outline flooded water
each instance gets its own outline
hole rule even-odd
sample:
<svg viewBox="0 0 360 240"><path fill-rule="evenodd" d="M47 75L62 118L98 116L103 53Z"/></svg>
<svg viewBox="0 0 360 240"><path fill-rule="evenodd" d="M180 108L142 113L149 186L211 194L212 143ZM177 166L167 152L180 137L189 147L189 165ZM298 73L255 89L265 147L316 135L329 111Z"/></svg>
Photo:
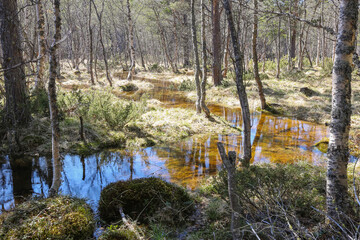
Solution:
<svg viewBox="0 0 360 240"><path fill-rule="evenodd" d="M241 138L240 134L196 136L172 146L152 147L131 151L126 150L112 151L105 151L85 158L80 156L65 155L63 162L61 193L78 197L87 198L89 202L95 209L99 200L101 190L110 183L115 181L152 176L158 176L170 181L180 184L190 189L194 189L204 177L216 174L221 167L221 162L216 143L222 141L227 149L235 151L241 156L242 150ZM308 122L254 112L251 117L252 125L253 163L267 162L280 163L292 163L298 161L307 161L316 164L324 164L326 155L314 147L315 143L328 135L327 127ZM24 159L11 161L5 156L0 162L0 211L10 208L28 196L46 196L52 180L52 166L51 159L45 157ZM194 104L186 98L182 92L172 90L167 82L159 80L150 80L142 79L155 85L154 89L146 92L147 96L160 100L167 107L193 108ZM241 127L242 123L240 108L228 108L216 105L209 106L212 113L222 117L234 126ZM123 97L138 99L144 92L139 91L135 93L124 93Z"/></svg>

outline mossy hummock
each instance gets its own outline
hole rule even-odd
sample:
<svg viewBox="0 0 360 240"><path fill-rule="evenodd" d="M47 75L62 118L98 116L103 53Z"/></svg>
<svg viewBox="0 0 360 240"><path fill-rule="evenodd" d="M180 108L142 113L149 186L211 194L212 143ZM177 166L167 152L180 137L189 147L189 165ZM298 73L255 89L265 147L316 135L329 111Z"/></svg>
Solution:
<svg viewBox="0 0 360 240"><path fill-rule="evenodd" d="M91 209L84 200L67 197L59 197L40 200L31 200L20 205L13 210L3 213L0 217L0 239L56 239L74 239L79 240L92 238L94 230L94 217Z"/></svg>
<svg viewBox="0 0 360 240"><path fill-rule="evenodd" d="M123 212L131 218L140 222L141 223L149 223L153 222L177 225L183 222L194 210L193 201L185 189L173 184L167 182L158 178L153 177L149 178L136 179L131 181L120 181L109 185L102 191L99 206L100 217L107 223L111 223L120 221L121 217L119 209L122 208Z"/></svg>

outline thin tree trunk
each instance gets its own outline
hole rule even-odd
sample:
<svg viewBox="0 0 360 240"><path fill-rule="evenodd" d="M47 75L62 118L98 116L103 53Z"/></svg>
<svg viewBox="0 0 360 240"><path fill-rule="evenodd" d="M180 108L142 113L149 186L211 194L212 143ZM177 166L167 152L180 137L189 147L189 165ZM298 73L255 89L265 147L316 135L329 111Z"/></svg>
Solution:
<svg viewBox="0 0 360 240"><path fill-rule="evenodd" d="M220 20L219 0L212 0L212 23L213 27L212 31L213 47L213 71L212 69L213 75L213 81L215 86L217 86L221 85L222 78L221 69L221 39Z"/></svg>
<svg viewBox="0 0 360 240"><path fill-rule="evenodd" d="M279 17L278 29L277 40L277 67L276 78L280 78L280 74L281 68L280 70L281 53L281 18Z"/></svg>
<svg viewBox="0 0 360 240"><path fill-rule="evenodd" d="M49 102L51 123L52 133L52 147L53 169L53 180L52 185L49 191L49 196L53 196L57 194L61 183L61 169L60 154L59 143L60 139L59 116L57 102L56 90L57 66L59 64L56 57L58 47L58 43L61 38L61 28L60 5L60 0L54 0L54 7L55 27L55 31L54 40L52 45L50 49L50 57L49 62L50 64L49 75L50 73L48 86L49 98Z"/></svg>
<svg viewBox="0 0 360 240"><path fill-rule="evenodd" d="M196 84L197 92L196 109L197 113L201 113L201 89L199 77L200 71L200 63L198 54L197 35L196 27L195 10L195 0L191 0L191 23L192 35L193 47L195 66L195 80Z"/></svg>
<svg viewBox="0 0 360 240"><path fill-rule="evenodd" d="M20 33L20 24L18 16L17 1L15 0L0 0L0 34L3 56L3 61L2 66L4 70L4 76L6 97L4 120L5 124L8 129L12 128L15 133L18 126L25 125L31 120L31 117L28 105L28 93L27 89L23 62L24 62L22 53Z"/></svg>
<svg viewBox="0 0 360 240"><path fill-rule="evenodd" d="M93 66L93 30L91 24L92 9L92 5L90 1L89 4L89 17L88 21L89 37L89 69L90 77L92 85L95 85L94 75Z"/></svg>
<svg viewBox="0 0 360 240"><path fill-rule="evenodd" d="M219 142L217 144L220 155L224 166L227 172L228 176L228 190L230 205L232 211L231 218L231 229L233 240L238 240L242 239L240 230L241 226L241 215L242 209L241 209L239 197L236 193L237 184L235 171L236 169L236 152L230 151L227 156L223 143ZM228 0L223 0L226 1Z"/></svg>
<svg viewBox="0 0 360 240"><path fill-rule="evenodd" d="M343 212L347 213L350 210L349 205L349 201L347 177L347 167L349 159L349 145L348 147L351 112L351 85L352 59L355 46L355 38L358 16L358 0L340 0L340 13L339 32L337 39L336 55L333 70L332 107L330 129L330 135L328 153L327 180L327 212L330 217L338 219L338 214Z"/></svg>
<svg viewBox="0 0 360 240"><path fill-rule="evenodd" d="M127 0L127 14L128 20L129 38L130 56L131 62L129 72L127 78L127 80L132 80L132 79L135 74L135 54L134 37L134 33L133 29L134 29L133 23L131 15L131 9L130 2L131 1Z"/></svg>
<svg viewBox="0 0 360 240"><path fill-rule="evenodd" d="M202 52L203 64L203 68L201 86L201 107L207 117L210 117L210 112L205 102L206 98L206 93L207 73L207 52L206 39L205 10L206 6L205 5L204 0L201 0L201 16L202 26L201 30L202 42Z"/></svg>
<svg viewBox="0 0 360 240"><path fill-rule="evenodd" d="M247 95L243 81L243 57L240 51L238 41L238 37L233 20L232 13L230 5L229 0L223 0L224 8L225 8L228 21L229 28L232 40L234 52L235 60L234 66L235 64L236 80L237 90L240 102L242 112L242 116L244 125L244 134L243 139L244 151L244 155L242 161L243 166L247 168L250 164L251 156L251 132L250 113Z"/></svg>
<svg viewBox="0 0 360 240"><path fill-rule="evenodd" d="M102 49L102 50L105 66L107 80L109 83L110 87L112 87L112 81L109 70L107 58L105 46L103 41L102 32L102 15L104 8L104 0L102 3L102 9L101 13L99 13L96 5L94 1L95 0L91 0L95 9L96 14L99 22L99 39Z"/></svg>
<svg viewBox="0 0 360 240"><path fill-rule="evenodd" d="M183 24L185 31L185 36L183 36L183 52L184 58L183 67L185 68L190 66L189 53L189 42L188 37L189 39L188 32L188 18L187 14L184 14L183 17Z"/></svg>
<svg viewBox="0 0 360 240"><path fill-rule="evenodd" d="M230 53L229 51L230 39L230 32L229 29L227 35L226 39L226 43L224 56L224 65L223 78L226 78L227 77L228 69L228 65L229 61L228 61Z"/></svg>
<svg viewBox="0 0 360 240"><path fill-rule="evenodd" d="M42 0L38 0L36 4L37 25L38 47L38 54L37 69L37 73L35 81L35 90L45 89L45 82L44 75L45 69L46 53L46 49L45 28L45 21Z"/></svg>
<svg viewBox="0 0 360 240"><path fill-rule="evenodd" d="M254 19L253 26L252 43L253 63L255 81L256 81L258 87L258 91L262 109L266 109L267 107L266 101L263 90L263 86L259 75L258 58L257 49L257 45L258 25L258 18L257 14L258 8L258 4L257 0L254 0Z"/></svg>

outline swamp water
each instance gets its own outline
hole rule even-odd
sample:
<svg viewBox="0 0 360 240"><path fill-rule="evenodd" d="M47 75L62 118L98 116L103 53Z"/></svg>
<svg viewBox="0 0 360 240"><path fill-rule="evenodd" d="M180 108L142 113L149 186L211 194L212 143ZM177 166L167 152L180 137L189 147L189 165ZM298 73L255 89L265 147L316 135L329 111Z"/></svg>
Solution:
<svg viewBox="0 0 360 240"><path fill-rule="evenodd" d="M158 176L175 183L180 184L190 189L194 189L203 178L216 174L221 167L221 161L216 145L218 141L223 142L227 151L236 151L240 157L242 152L241 143L241 132L240 134L195 136L171 146L152 147L136 150L105 151L88 157L66 155L63 160L62 181L60 192L64 194L88 199L89 204L95 209L99 200L101 190L110 183L117 181L152 176ZM253 162L258 163L262 162L271 163L290 163L298 161L307 161L317 164L325 164L325 154L313 146L328 134L327 127L309 122L253 112L251 117L252 129L251 133ZM23 201L25 196L46 196L52 181L52 167L51 158L42 157L10 161L6 156L0 159L0 212L9 209L19 202ZM194 104L185 97L183 92L173 90L168 81L141 79L152 83L155 87L145 93L150 97L162 102L164 107L194 108ZM209 105L210 111L228 121L235 127L242 127L241 113L239 108L229 108L218 105ZM135 93L125 93L120 96L137 100L144 92L139 91Z"/></svg>

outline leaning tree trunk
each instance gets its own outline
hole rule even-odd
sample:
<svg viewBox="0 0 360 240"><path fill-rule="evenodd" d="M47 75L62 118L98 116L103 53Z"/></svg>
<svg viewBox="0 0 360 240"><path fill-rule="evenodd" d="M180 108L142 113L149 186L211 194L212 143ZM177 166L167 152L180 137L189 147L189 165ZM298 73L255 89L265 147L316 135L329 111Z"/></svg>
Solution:
<svg viewBox="0 0 360 240"><path fill-rule="evenodd" d="M200 73L200 64L198 52L197 37L196 25L195 12L195 0L191 0L191 22L192 36L193 46L195 65L195 80L196 84L197 92L196 109L197 113L201 113L201 89L199 77Z"/></svg>
<svg viewBox="0 0 360 240"><path fill-rule="evenodd" d="M349 200L347 178L347 167L349 159L349 145L348 147L351 112L351 88L352 58L355 47L355 35L357 26L358 14L358 0L340 0L339 33L337 37L336 55L333 70L332 99L332 107L330 129L330 136L328 152L327 181L327 210L328 216L337 219L339 213L344 212L346 213L349 209Z"/></svg>
<svg viewBox="0 0 360 240"><path fill-rule="evenodd" d="M221 39L220 20L219 0L212 0L212 23L213 27L212 31L213 47L213 71L212 69L213 75L213 81L215 86L217 86L221 85L222 78L221 67Z"/></svg>
<svg viewBox="0 0 360 240"><path fill-rule="evenodd" d="M35 81L35 88L36 90L45 89L45 81L44 77L46 56L46 47L45 26L45 20L42 0L38 0L36 4L37 25L38 47L38 54L37 71L37 75Z"/></svg>
<svg viewBox="0 0 360 240"><path fill-rule="evenodd" d="M18 17L17 0L0 0L0 26L1 24L0 34L3 56L3 61L2 66L4 70L5 92L6 101L5 106L4 123L9 130L12 129L16 139L16 132L17 126L25 125L30 121L31 117L28 104L28 95L27 91L24 67L24 62L22 53L20 31L20 23Z"/></svg>
<svg viewBox="0 0 360 240"><path fill-rule="evenodd" d="M131 1L127 0L127 14L128 20L129 38L130 56L131 62L129 72L127 78L127 80L132 80L132 79L135 74L135 56L134 37L134 33L133 29L134 29L133 23L131 15L131 9L130 2Z"/></svg>
<svg viewBox="0 0 360 240"><path fill-rule="evenodd" d="M59 143L60 137L59 118L59 114L57 105L56 86L57 70L57 66L59 63L56 56L59 42L61 37L61 28L60 5L60 0L54 0L54 7L55 27L55 31L54 40L52 45L50 49L50 55L49 64L50 62L48 90L49 94L49 102L51 123L52 133L52 146L53 168L53 180L52 185L49 191L49 195L53 196L57 194L60 186L61 180L61 167L60 156Z"/></svg>
<svg viewBox="0 0 360 240"><path fill-rule="evenodd" d="M266 109L267 107L265 96L263 91L263 87L259 74L258 62L257 45L258 25L258 18L257 14L258 8L258 4L257 0L254 0L254 17L253 28L252 43L253 63L255 81L256 81L258 87L258 91L262 109Z"/></svg>
<svg viewBox="0 0 360 240"><path fill-rule="evenodd" d="M210 117L210 112L205 102L206 98L206 93L207 73L207 53L206 38L205 13L206 7L204 1L205 0L201 0L201 12L202 26L201 30L202 42L202 52L203 64L203 68L201 86L201 107L207 117ZM220 74L221 76L221 71Z"/></svg>
<svg viewBox="0 0 360 240"><path fill-rule="evenodd" d="M244 155L242 161L243 166L247 167L250 165L251 155L251 132L250 113L247 95L244 84L243 79L243 58L238 42L238 36L235 27L233 19L232 12L230 5L229 0L223 0L224 8L225 8L230 32L233 45L235 60L234 64L236 75L236 80L237 90L240 102L242 112L242 116L244 125L244 134L243 138L244 150Z"/></svg>

